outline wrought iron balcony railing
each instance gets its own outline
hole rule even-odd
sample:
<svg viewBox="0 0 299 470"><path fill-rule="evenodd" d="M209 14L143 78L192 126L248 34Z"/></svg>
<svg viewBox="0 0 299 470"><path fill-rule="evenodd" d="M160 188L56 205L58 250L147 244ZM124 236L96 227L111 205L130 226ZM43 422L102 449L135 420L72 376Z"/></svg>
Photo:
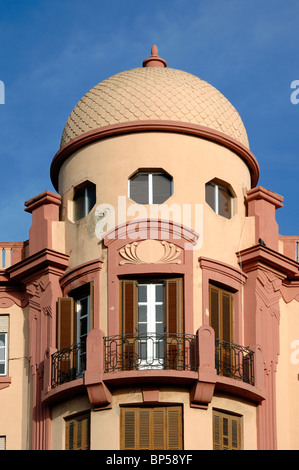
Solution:
<svg viewBox="0 0 299 470"><path fill-rule="evenodd" d="M215 357L215 363L217 374L241 380L249 384L254 385L254 352L242 346L222 340L216 338Z"/></svg>
<svg viewBox="0 0 299 470"><path fill-rule="evenodd" d="M61 384L74 380L83 376L86 368L86 343L85 341L81 343L74 344L69 347L63 349L56 352L52 355L51 387L53 388Z"/></svg>
<svg viewBox="0 0 299 470"><path fill-rule="evenodd" d="M196 371L198 367L197 335L167 333L142 335L133 334L109 336L104 338L104 372L157 369L183 371ZM254 352L242 346L222 340L216 338L215 345L215 366L218 375L233 378L254 386ZM86 341L55 352L51 358L51 387L54 388L59 385L84 376L86 365Z"/></svg>
<svg viewBox="0 0 299 470"><path fill-rule="evenodd" d="M132 334L111 336L104 338L105 352L105 372L133 370L141 370L156 369L184 371L194 371L197 369L196 352L196 336L194 335L172 333L152 334L149 333L145 335Z"/></svg>

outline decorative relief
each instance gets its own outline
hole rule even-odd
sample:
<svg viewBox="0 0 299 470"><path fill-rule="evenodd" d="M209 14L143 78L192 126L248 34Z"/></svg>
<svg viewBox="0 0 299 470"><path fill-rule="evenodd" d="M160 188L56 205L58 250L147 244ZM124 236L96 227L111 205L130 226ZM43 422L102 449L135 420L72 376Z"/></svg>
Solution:
<svg viewBox="0 0 299 470"><path fill-rule="evenodd" d="M181 249L172 243L166 241L150 240L145 240L138 242L134 242L126 245L121 249L119 253L123 260L120 261L120 265L129 264L151 264L162 263L167 264L172 263L177 264L181 264L181 260L179 258L181 253Z"/></svg>
<svg viewBox="0 0 299 470"><path fill-rule="evenodd" d="M258 278L257 288L256 289L257 293L269 311L271 316L274 316L279 322L280 316L279 300L281 295L280 290L282 283L281 279L280 279L273 273L260 270Z"/></svg>

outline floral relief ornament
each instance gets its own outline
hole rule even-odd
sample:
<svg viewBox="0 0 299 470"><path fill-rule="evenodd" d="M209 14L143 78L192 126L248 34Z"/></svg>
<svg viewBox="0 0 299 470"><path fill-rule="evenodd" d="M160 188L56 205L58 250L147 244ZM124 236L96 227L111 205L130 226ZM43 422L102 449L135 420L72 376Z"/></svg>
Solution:
<svg viewBox="0 0 299 470"><path fill-rule="evenodd" d="M150 240L144 240L140 242L134 242L126 245L120 250L119 255L123 258L120 262L120 265L129 264L150 264L163 263L167 264L170 263L181 264L181 260L179 258L181 253L181 249L172 243L166 241Z"/></svg>

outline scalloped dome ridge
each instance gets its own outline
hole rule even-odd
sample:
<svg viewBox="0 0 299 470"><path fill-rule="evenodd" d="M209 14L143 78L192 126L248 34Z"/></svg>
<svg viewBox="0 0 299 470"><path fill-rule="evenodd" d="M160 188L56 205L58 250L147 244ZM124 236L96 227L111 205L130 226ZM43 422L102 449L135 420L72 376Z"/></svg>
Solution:
<svg viewBox="0 0 299 470"><path fill-rule="evenodd" d="M89 131L116 124L140 121L173 121L204 126L223 133L234 139L249 148L247 133L241 118L231 103L214 87L205 81L187 72L162 66L146 66L118 73L104 80L87 92L77 104L69 116L65 125L61 140L60 149L72 140Z"/></svg>

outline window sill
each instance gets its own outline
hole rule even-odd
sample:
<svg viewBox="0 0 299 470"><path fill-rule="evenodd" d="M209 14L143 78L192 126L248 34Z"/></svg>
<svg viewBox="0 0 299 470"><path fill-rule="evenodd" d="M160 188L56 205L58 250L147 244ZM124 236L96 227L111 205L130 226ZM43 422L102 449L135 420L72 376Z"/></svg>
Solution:
<svg viewBox="0 0 299 470"><path fill-rule="evenodd" d="M5 376L1 376L0 379L0 390L1 390L10 386L11 384L11 377Z"/></svg>

